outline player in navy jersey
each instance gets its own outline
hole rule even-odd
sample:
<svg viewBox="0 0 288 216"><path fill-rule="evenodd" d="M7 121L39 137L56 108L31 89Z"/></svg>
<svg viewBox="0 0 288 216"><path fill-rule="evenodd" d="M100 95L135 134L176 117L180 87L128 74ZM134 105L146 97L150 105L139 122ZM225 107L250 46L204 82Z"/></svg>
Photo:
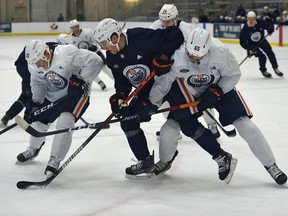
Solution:
<svg viewBox="0 0 288 216"><path fill-rule="evenodd" d="M115 81L115 94L110 97L111 108L113 112L118 115L133 115L138 112L139 107L149 105L145 103L154 80L150 80L147 84L133 100L129 103L129 108L125 108L126 104L123 103L131 91L133 87L137 87L154 69L156 75L169 71L173 63L171 57L175 50L180 47L184 40L182 32L176 27L170 27L164 30L160 29L156 30L141 28L133 28L123 32L118 23L114 20L110 18L106 18L99 23L96 27L94 35L95 39L106 52L106 61L108 66L112 71ZM138 161L136 165L126 168L126 177L136 176L145 173L151 168L154 163L154 156L150 154L144 133L140 127L141 113L139 113L139 119L130 120L121 122L121 127L125 134L131 149Z"/></svg>
<svg viewBox="0 0 288 216"><path fill-rule="evenodd" d="M17 72L20 76L22 80L21 83L21 93L19 97L11 106L4 115L1 120L1 124L4 126L7 126L9 120L11 120L17 115L26 107L27 103L31 100L32 96L30 84L30 71L29 73L27 62L25 58L25 46L23 50L20 54L14 64L16 66L16 70ZM50 47L58 44L54 42L49 42L47 43Z"/></svg>
<svg viewBox="0 0 288 216"><path fill-rule="evenodd" d="M259 59L260 70L263 76L267 78L271 78L273 76L267 71L266 64L267 58L265 55L266 53L274 71L278 76L282 77L283 73L278 69L278 65L276 57L269 42L265 39L264 30L266 29L270 36L274 31L274 25L272 22L259 20L256 21L256 16L255 12L251 11L247 14L247 23L245 23L240 33L240 44L243 48L247 50L247 56L252 57L253 55ZM264 50L265 54L261 52Z"/></svg>

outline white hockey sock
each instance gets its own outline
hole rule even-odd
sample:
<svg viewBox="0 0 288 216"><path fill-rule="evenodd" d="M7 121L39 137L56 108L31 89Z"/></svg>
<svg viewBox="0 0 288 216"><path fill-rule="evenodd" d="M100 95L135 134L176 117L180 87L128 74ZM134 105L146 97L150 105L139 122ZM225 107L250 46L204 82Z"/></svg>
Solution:
<svg viewBox="0 0 288 216"><path fill-rule="evenodd" d="M179 124L175 121L171 119L168 119L163 125L161 128L160 132L159 151L159 157L162 162L166 162L172 159L174 155L178 145L178 136L180 132L180 128Z"/></svg>
<svg viewBox="0 0 288 216"><path fill-rule="evenodd" d="M53 156L56 158L63 160L65 157L71 145L72 140L72 136L73 132L65 132L67 133L56 134L53 140L51 152L51 156ZM58 118L56 127L59 131L59 129L71 128L75 126L75 118L72 113L64 112Z"/></svg>
<svg viewBox="0 0 288 216"><path fill-rule="evenodd" d="M260 161L264 166L271 166L274 162L275 164L275 158L271 149L270 146L262 133L254 122L247 117L241 117L234 121L233 124L236 128L239 134L248 144L253 153Z"/></svg>
<svg viewBox="0 0 288 216"><path fill-rule="evenodd" d="M46 137L36 137L30 136L30 147L34 149L38 149L44 141L45 141ZM50 124L47 125L37 121L35 123L34 121L31 125L34 129L41 132L45 132L49 129L50 125Z"/></svg>

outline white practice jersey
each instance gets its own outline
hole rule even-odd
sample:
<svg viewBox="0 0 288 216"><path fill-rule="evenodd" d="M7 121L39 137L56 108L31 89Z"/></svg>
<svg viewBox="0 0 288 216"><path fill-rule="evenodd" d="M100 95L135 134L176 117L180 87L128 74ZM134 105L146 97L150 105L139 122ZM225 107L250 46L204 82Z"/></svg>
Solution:
<svg viewBox="0 0 288 216"><path fill-rule="evenodd" d="M150 98L151 102L159 107L162 103L162 99L169 91L173 82L178 78L182 79L185 86L191 95L198 97L212 84L217 83L222 89L226 93L232 90L238 82L241 76L241 72L236 59L225 44L214 38L212 38L211 45L207 55L200 60L200 64L194 63L191 62L186 53L184 46L177 50L172 57L175 61L170 72L159 77L155 77L155 82L150 93Z"/></svg>
<svg viewBox="0 0 288 216"><path fill-rule="evenodd" d="M33 65L28 64L28 67L31 74L31 81L30 83L33 96L33 101L36 102L43 103L45 96L49 101L53 102L59 99L68 94L67 90L68 88L69 82L71 75L75 75L79 78L91 84L94 79L100 72L103 65L103 61L96 53L88 51L89 50L79 49L72 45L58 45L54 50L52 59L50 67L47 69L42 68L38 68L35 64Z"/></svg>
<svg viewBox="0 0 288 216"><path fill-rule="evenodd" d="M179 28L182 32L184 37L184 42L186 42L189 35L192 31L194 28L193 29L193 24L185 22L186 21L180 21ZM155 29L155 30L158 29L163 29L162 23L159 19L155 21L154 21L150 28Z"/></svg>
<svg viewBox="0 0 288 216"><path fill-rule="evenodd" d="M79 36L76 36L71 33L69 36L70 36L72 44L78 48L87 49L89 49L92 45L96 45L96 42L94 38L94 33L92 29L88 28L84 28L79 30L81 31L81 32Z"/></svg>

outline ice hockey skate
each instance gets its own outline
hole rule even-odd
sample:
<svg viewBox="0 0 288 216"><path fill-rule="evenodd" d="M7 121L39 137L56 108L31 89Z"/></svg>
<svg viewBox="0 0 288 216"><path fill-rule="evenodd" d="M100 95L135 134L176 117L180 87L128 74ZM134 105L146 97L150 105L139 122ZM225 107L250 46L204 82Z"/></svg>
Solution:
<svg viewBox="0 0 288 216"><path fill-rule="evenodd" d="M219 138L220 136L220 132L218 131L217 124L215 123L211 124L210 125L209 123L208 128L213 134L215 138Z"/></svg>
<svg viewBox="0 0 288 216"><path fill-rule="evenodd" d="M17 162L15 163L19 162L23 163L28 161L31 160L35 159L35 157L37 157L42 147L45 143L44 141L38 149L34 149L29 146L24 152L20 153L17 157Z"/></svg>
<svg viewBox="0 0 288 216"><path fill-rule="evenodd" d="M152 169L150 171L152 174L152 176L162 175L166 173L172 166L172 164L174 160L178 154L178 153L177 149L175 153L172 158L172 159L167 162L162 162L161 160L157 162L157 163L153 165Z"/></svg>
<svg viewBox="0 0 288 216"><path fill-rule="evenodd" d="M152 167L154 164L154 150L152 154L152 155L147 156L144 160L140 160L135 164L131 165L131 166L126 168L126 178L134 179L141 178L147 178L151 177L151 175L150 171Z"/></svg>
<svg viewBox="0 0 288 216"><path fill-rule="evenodd" d="M264 166L266 167L265 168L270 175L275 181L277 184L282 185L286 184L287 180L287 178L286 174L282 172L279 168L275 162L274 164L269 167Z"/></svg>
<svg viewBox="0 0 288 216"><path fill-rule="evenodd" d="M53 156L51 156L48 162L48 164L46 168L44 173L47 175L47 179L51 177L57 170L60 164L61 160L56 158Z"/></svg>
<svg viewBox="0 0 288 216"><path fill-rule="evenodd" d="M233 176L237 163L237 159L232 157L233 156L229 153L222 150L222 151L219 156L215 159L214 159L217 163L219 168L218 175L219 175L219 179L223 181L227 184L229 184Z"/></svg>
<svg viewBox="0 0 288 216"><path fill-rule="evenodd" d="M274 70L275 74L282 77L283 75L283 74L278 68L274 68Z"/></svg>
<svg viewBox="0 0 288 216"><path fill-rule="evenodd" d="M267 78L272 78L272 76L267 70L263 72L262 71L262 75Z"/></svg>

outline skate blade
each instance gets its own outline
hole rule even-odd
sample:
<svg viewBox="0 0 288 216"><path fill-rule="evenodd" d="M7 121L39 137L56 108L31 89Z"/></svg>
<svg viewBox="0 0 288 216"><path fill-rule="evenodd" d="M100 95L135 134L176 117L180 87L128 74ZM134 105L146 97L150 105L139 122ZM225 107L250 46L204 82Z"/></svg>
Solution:
<svg viewBox="0 0 288 216"><path fill-rule="evenodd" d="M232 158L231 161L230 167L230 171L226 178L223 180L226 184L229 184L233 176L237 163L238 162L236 158Z"/></svg>
<svg viewBox="0 0 288 216"><path fill-rule="evenodd" d="M133 175L127 174L126 173L125 178L129 179L138 180L144 179L148 179L153 177L153 173L141 173L143 174Z"/></svg>
<svg viewBox="0 0 288 216"><path fill-rule="evenodd" d="M33 159L30 159L24 162L19 162L21 161L16 160L15 165L25 165L32 164L32 162L33 162L35 158L31 158Z"/></svg>

